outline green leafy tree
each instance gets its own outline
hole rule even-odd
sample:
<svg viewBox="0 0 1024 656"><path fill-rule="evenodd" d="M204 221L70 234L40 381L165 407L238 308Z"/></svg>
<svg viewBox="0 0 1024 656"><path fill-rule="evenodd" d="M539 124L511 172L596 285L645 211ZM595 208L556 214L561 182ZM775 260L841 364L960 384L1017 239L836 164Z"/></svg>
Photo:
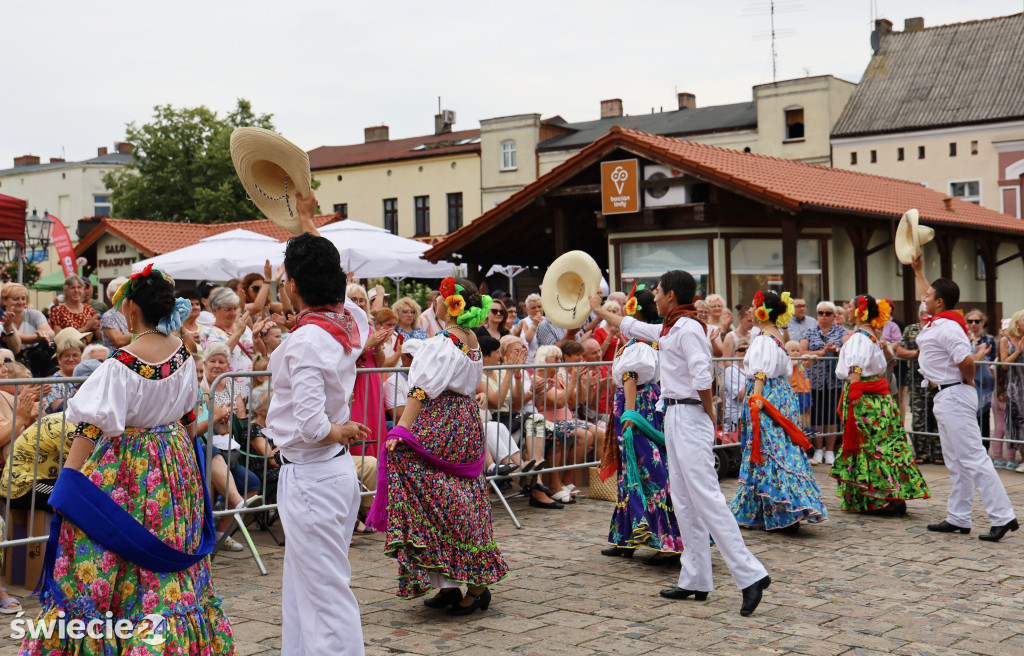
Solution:
<svg viewBox="0 0 1024 656"><path fill-rule="evenodd" d="M269 114L255 115L249 101L238 98L236 108L223 119L205 106L177 109L169 105L155 106L153 120L141 126L131 123L127 127L127 140L133 144L134 166L121 168L104 176L104 183L111 192L112 215L125 218L200 223L222 223L264 218L256 207L247 197L231 162L229 145L231 132L238 127L274 128Z"/></svg>

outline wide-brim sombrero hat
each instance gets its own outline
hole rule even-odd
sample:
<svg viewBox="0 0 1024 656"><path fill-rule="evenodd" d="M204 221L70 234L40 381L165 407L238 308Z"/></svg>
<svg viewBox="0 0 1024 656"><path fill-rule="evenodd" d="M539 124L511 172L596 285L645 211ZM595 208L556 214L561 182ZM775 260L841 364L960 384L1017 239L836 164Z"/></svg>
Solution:
<svg viewBox="0 0 1024 656"><path fill-rule="evenodd" d="M234 129L230 139L230 150L234 167L247 195L267 218L295 235L301 232L296 202L296 192L308 197L310 190L310 168L308 156L305 151L273 131L254 127L245 127Z"/></svg>
<svg viewBox="0 0 1024 656"><path fill-rule="evenodd" d="M548 268L543 280L541 291L542 303L546 317L555 325L567 329L581 328L586 322L590 315L589 297L600 292L601 276L600 269L592 257L585 252L576 250L565 253L556 259Z"/></svg>
<svg viewBox="0 0 1024 656"><path fill-rule="evenodd" d="M913 260L922 254L922 246L934 239L934 231L931 227L919 225L919 213L917 209L910 209L902 217L895 232L894 244L896 255L900 262L907 265L912 264Z"/></svg>

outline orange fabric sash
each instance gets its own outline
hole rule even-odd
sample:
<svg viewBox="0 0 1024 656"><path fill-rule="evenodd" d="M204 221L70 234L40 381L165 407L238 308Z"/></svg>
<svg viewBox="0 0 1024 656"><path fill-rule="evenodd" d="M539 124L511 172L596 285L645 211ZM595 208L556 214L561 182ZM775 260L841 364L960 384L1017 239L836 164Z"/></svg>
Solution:
<svg viewBox="0 0 1024 656"><path fill-rule="evenodd" d="M752 432L750 463L759 464L763 463L763 457L761 451L760 428L760 412L756 405L756 401L760 400L764 405L764 411L768 413L769 417L777 423L791 439L793 443L805 450L812 447L803 431L769 402L763 395L752 395L747 402L749 407Z"/></svg>
<svg viewBox="0 0 1024 656"><path fill-rule="evenodd" d="M855 383L850 383L847 395L847 411L844 420L843 445L843 453L852 454L860 453L863 437L856 424L854 413L854 407L857 401L865 394L890 394L889 382L882 377L872 381L863 381ZM840 404L839 413L842 416L842 409Z"/></svg>

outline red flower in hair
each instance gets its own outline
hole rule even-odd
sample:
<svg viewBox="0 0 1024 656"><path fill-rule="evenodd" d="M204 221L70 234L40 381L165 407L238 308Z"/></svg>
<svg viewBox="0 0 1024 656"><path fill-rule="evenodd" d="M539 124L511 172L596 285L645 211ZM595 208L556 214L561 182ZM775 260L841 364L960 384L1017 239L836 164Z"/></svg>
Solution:
<svg viewBox="0 0 1024 656"><path fill-rule="evenodd" d="M443 280L440 286L439 291L443 298L448 298L456 293L455 280L453 277L449 276Z"/></svg>
<svg viewBox="0 0 1024 656"><path fill-rule="evenodd" d="M143 278L149 275L153 268L153 264L149 263L143 270L135 273L129 276L129 280L134 280L138 278Z"/></svg>
<svg viewBox="0 0 1024 656"><path fill-rule="evenodd" d="M756 307L763 305L765 301L765 297L761 291L757 291L754 296L753 301L753 305Z"/></svg>

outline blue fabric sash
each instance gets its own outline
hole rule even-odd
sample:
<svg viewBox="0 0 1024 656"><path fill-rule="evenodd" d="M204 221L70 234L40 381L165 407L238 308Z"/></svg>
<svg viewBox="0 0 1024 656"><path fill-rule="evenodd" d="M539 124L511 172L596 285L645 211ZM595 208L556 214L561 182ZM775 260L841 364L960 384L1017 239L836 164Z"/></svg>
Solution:
<svg viewBox="0 0 1024 656"><path fill-rule="evenodd" d="M48 593L58 605L67 605L67 599L53 580L53 574L62 520L67 519L81 529L96 543L147 570L160 573L181 571L199 562L212 552L216 538L211 502L206 490L205 459L201 443L197 437L195 441L196 458L200 473L204 500L204 521L201 544L195 554L184 553L169 546L153 534L78 470L65 468L61 471L49 500L50 505L56 510L51 525L45 553L42 575L35 591L42 598Z"/></svg>
<svg viewBox="0 0 1024 656"><path fill-rule="evenodd" d="M623 442L622 455L624 463L624 484L629 492L636 495L642 502L643 507L647 507L647 496L644 490L644 483L639 471L634 443L634 428L625 428L622 438ZM620 417L620 423L632 422L638 432L660 448L665 448L665 438L664 433L656 429L639 413L633 410L625 410Z"/></svg>

